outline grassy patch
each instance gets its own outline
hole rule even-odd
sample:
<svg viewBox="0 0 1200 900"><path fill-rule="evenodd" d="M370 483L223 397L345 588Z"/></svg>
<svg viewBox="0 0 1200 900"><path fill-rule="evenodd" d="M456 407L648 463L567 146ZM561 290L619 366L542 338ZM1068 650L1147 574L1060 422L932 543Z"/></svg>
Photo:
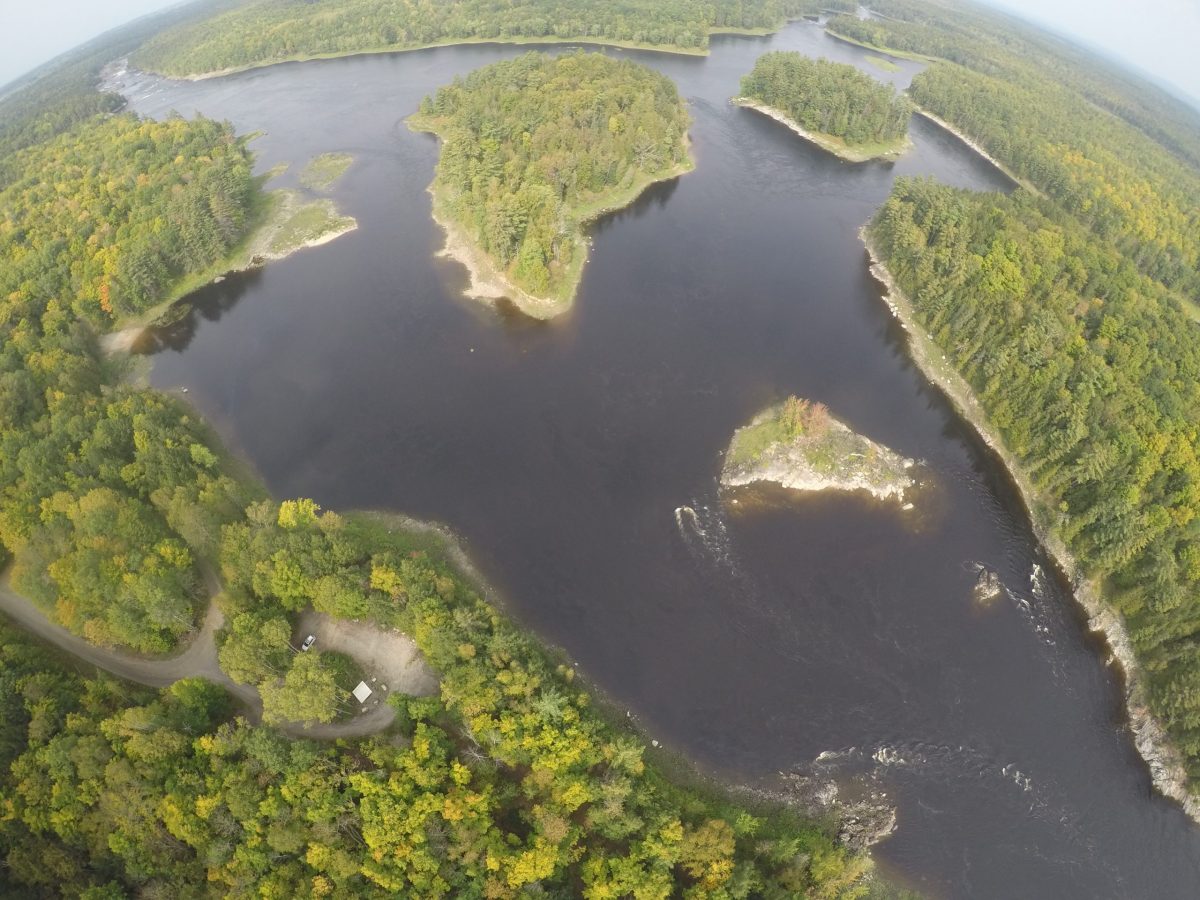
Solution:
<svg viewBox="0 0 1200 900"><path fill-rule="evenodd" d="M333 203L327 199L305 204L294 210L279 226L271 240L268 249L271 254L285 255L327 235L332 234L353 226L354 222L352 218L339 215Z"/></svg>
<svg viewBox="0 0 1200 900"><path fill-rule="evenodd" d="M300 175L300 182L308 188L316 190L328 190L347 170L354 160L350 154L342 153L325 153L312 159Z"/></svg>
<svg viewBox="0 0 1200 900"><path fill-rule="evenodd" d="M891 72L898 71L900 67L892 61L882 57L871 54L867 54L864 58L870 64L882 70Z"/></svg>
<svg viewBox="0 0 1200 900"><path fill-rule="evenodd" d="M735 434L729 450L729 461L738 465L753 463L758 460L770 445L785 440L788 436L787 431L777 411L765 416L762 420L738 430Z"/></svg>

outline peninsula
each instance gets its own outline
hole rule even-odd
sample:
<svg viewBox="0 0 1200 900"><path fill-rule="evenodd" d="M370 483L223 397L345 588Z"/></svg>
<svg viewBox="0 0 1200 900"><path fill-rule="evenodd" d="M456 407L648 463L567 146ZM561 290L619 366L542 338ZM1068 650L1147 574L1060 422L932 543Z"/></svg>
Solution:
<svg viewBox="0 0 1200 900"><path fill-rule="evenodd" d="M898 158L912 145L907 133L907 125L913 109L912 103L889 85L879 82L849 65L808 58L797 52L777 51L760 56L752 71L742 78L740 95L731 102L753 109L779 121L807 140L849 162Z"/></svg>
<svg viewBox="0 0 1200 900"><path fill-rule="evenodd" d="M570 309L588 252L583 227L605 213L627 206L654 182L673 178L693 168L686 137L689 116L672 80L643 66L585 52L555 57L534 53L482 68L422 101L420 112L408 120L411 129L436 133L444 142L431 189L434 219L447 231L445 254L465 264L472 276L467 295L488 300L507 297L527 315L546 320Z"/></svg>
<svg viewBox="0 0 1200 900"><path fill-rule="evenodd" d="M824 405L792 396L757 415L751 422L734 433L721 475L722 487L736 487L758 482L773 482L791 490L806 491L836 490L849 491L862 490L881 500L904 500L904 492L915 485L909 471L915 462L856 433L843 423L833 418Z"/></svg>

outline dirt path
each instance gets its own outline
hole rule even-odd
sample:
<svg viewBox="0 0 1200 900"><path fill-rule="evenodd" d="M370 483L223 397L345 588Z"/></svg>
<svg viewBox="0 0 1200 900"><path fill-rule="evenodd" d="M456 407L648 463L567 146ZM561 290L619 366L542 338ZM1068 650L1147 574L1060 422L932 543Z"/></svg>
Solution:
<svg viewBox="0 0 1200 900"><path fill-rule="evenodd" d="M181 652L171 656L153 659L94 645L50 620L35 604L13 591L6 576L0 579L0 611L25 630L81 660L130 681L157 688L165 687L185 678L202 677L225 688L246 707L249 720L261 722L262 703L256 688L233 681L219 666L215 638L225 619L215 602L209 604L203 624ZM301 620L301 630L318 634L323 647L353 654L367 672L389 686L388 694L395 691L425 695L437 692L437 679L409 637L361 623L333 619L309 612ZM323 740L368 736L382 730L391 724L395 712L382 701L352 720L312 726L286 725L279 729L292 736ZM382 700L382 688L377 693Z"/></svg>
<svg viewBox="0 0 1200 900"><path fill-rule="evenodd" d="M296 631L297 641L309 634L316 636L315 649L337 651L353 657L363 670L365 680L378 693L400 692L416 696L430 696L438 692L438 681L436 675L425 662L412 639L401 632L385 630L368 623L334 618L325 614L309 610L300 615Z"/></svg>

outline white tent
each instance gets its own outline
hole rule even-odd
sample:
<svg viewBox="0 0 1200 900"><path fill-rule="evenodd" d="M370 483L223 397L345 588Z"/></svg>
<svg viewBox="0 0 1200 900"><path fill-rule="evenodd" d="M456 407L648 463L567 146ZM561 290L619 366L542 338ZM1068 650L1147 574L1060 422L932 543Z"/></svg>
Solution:
<svg viewBox="0 0 1200 900"><path fill-rule="evenodd" d="M353 695L360 704L365 702L373 693L372 689L367 685L365 681L361 681L353 691Z"/></svg>

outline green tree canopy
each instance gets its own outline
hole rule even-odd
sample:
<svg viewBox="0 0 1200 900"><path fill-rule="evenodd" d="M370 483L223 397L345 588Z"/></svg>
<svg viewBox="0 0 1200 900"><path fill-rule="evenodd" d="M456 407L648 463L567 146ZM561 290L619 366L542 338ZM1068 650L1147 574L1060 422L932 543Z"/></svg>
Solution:
<svg viewBox="0 0 1200 900"><path fill-rule="evenodd" d="M760 102L783 113L805 129L839 138L851 146L893 142L905 136L913 108L911 103L890 85L879 82L852 66L804 56L798 52L776 51L759 56L752 71L741 79L741 92L743 96Z"/></svg>

